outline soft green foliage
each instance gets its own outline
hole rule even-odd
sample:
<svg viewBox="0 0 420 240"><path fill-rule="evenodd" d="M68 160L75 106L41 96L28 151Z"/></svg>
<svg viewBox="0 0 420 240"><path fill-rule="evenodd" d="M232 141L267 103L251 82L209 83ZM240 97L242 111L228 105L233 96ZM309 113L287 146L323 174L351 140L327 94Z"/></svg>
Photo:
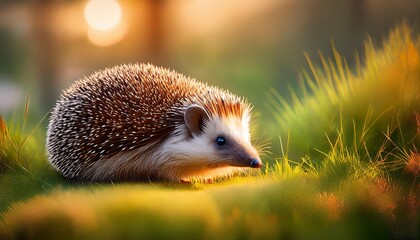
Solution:
<svg viewBox="0 0 420 240"><path fill-rule="evenodd" d="M384 42L382 49L376 49L371 38L365 43L365 58L361 60L357 55L355 70L350 70L344 58L334 49L334 59L327 58L320 53L322 68L314 66L308 57L308 61L313 75L312 76L304 70L301 90L303 97L297 96L293 89L290 89L292 104L274 92L273 106L281 135L291 134L291 145L293 152L299 154L303 152L314 154L313 150L328 151L330 147L324 138L339 138L342 143L356 151L362 159L379 160L386 158L398 148L414 149L414 144L420 140L417 131L420 106L420 65L419 61L420 45L419 36L412 37L413 33L405 24L391 32L390 37Z"/></svg>
<svg viewBox="0 0 420 240"><path fill-rule="evenodd" d="M53 188L54 183L58 183L59 176L51 170L46 160L44 144L43 140L44 136L43 131L39 127L42 120L35 126L28 126L29 94L24 108L23 118L19 119L17 114L10 122L6 123L0 115L0 212L5 210L13 201L22 200L32 197L35 193L43 192Z"/></svg>
<svg viewBox="0 0 420 240"><path fill-rule="evenodd" d="M316 178L309 176L281 180L266 180L260 179L246 183L214 187L203 190L172 190L154 185L123 185L84 190L58 191L49 195L36 197L26 202L17 203L4 215L3 236L7 238L53 239L59 236L63 239L135 239L139 237L152 238L175 238L234 239L249 238L253 239L270 238L277 239L283 237L288 239L335 238L335 232L345 239L357 239L373 237L383 238L392 232L395 205L397 200L387 192L381 192L376 182L363 179L351 182L340 190L325 191L322 185ZM372 218L372 222L364 222L364 217Z"/></svg>
<svg viewBox="0 0 420 240"><path fill-rule="evenodd" d="M420 156L418 152L420 96L420 37L413 38L409 28L403 25L391 33L381 50L376 50L370 40L366 46L366 57L351 71L341 56L335 50L334 61L322 56L323 68L317 68L309 61L314 80L306 74L306 83L311 93L302 87L304 98L292 94L292 105L279 96L275 104L279 128L281 157L267 164L259 175L238 177L231 179L216 179L213 184L195 181L190 184L162 183L102 184L75 184L61 178L48 166L45 155L42 132L38 127L26 128L28 99L23 120L6 123L0 118L0 239L165 239L356 239L419 238Z"/></svg>

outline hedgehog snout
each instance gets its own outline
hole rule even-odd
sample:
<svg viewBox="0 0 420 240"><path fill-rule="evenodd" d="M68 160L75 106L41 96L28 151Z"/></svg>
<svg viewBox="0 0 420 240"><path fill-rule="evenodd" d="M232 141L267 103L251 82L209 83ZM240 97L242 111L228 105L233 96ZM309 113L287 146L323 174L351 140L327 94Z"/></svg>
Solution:
<svg viewBox="0 0 420 240"><path fill-rule="evenodd" d="M249 159L250 165L250 167L253 168L260 168L262 165L262 161L260 159L256 158L251 158Z"/></svg>
<svg viewBox="0 0 420 240"><path fill-rule="evenodd" d="M245 146L244 148L240 150L239 157L240 161L239 159L240 164L242 167L259 168L262 166L262 162L257 151L251 146Z"/></svg>

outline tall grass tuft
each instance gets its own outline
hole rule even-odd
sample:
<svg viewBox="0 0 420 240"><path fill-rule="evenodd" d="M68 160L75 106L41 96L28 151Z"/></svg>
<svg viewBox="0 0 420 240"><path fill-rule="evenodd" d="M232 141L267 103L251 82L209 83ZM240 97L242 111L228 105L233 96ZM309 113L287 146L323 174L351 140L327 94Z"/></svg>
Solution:
<svg viewBox="0 0 420 240"><path fill-rule="evenodd" d="M21 170L30 174L38 174L42 169L46 167L44 145L42 140L44 131L39 128L41 124L47 116L47 114L34 126L31 127L27 125L30 100L30 94L27 95L23 114L23 117L17 114L9 121L7 123L0 115L0 143L1 141L0 150L0 172L7 171L19 171Z"/></svg>
<svg viewBox="0 0 420 240"><path fill-rule="evenodd" d="M12 118L7 121L0 115L0 212L8 208L14 202L27 199L37 194L45 192L61 184L60 178L50 167L46 159L44 142L45 132L40 126L47 116L47 114L34 125L29 123L30 94L28 94L25 103L23 114L15 114Z"/></svg>
<svg viewBox="0 0 420 240"><path fill-rule="evenodd" d="M350 68L345 58L341 56L333 45L333 58L327 57L320 53L321 66L316 66L307 55L308 62L311 72L303 71L299 91L291 90L290 101L274 91L271 99L279 129L279 134L283 136L291 132L291 147L296 156L311 153L313 160L318 161L323 160L323 155L316 155L320 152L328 152L331 146L327 139L339 139L338 143L344 145L361 159L367 161L393 159L402 159L398 156L401 151L409 153L418 151L417 147L420 141L418 117L420 110L420 36L413 34L411 30L405 23L393 30L381 48L376 47L372 39L368 39L365 44L365 54L362 59L356 53L356 64L355 68ZM397 165L393 167L402 168L405 164Z"/></svg>

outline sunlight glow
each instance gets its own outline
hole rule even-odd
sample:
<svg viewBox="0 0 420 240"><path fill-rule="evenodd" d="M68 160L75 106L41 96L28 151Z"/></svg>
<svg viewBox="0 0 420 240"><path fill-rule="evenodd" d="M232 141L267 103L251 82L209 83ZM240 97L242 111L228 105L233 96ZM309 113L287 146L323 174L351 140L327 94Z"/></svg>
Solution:
<svg viewBox="0 0 420 240"><path fill-rule="evenodd" d="M94 29L95 28L89 28L87 32L88 39L94 44L101 47L106 47L111 46L121 41L125 36L127 32L127 29L124 23L123 23L118 26L118 27L103 31Z"/></svg>
<svg viewBox="0 0 420 240"><path fill-rule="evenodd" d="M85 7L84 15L87 22L89 26L97 30L108 30L113 28L117 26L121 19L122 13L121 7L117 1L113 0L89 0Z"/></svg>

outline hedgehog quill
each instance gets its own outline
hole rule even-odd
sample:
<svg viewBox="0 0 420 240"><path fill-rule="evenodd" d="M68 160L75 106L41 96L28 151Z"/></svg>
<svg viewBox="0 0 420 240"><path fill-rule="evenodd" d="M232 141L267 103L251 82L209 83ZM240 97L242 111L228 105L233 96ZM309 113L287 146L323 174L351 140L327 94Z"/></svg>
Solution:
<svg viewBox="0 0 420 240"><path fill-rule="evenodd" d="M251 144L249 126L251 107L244 99L229 92L200 82L173 71L148 64L132 64L118 66L100 71L77 81L62 93L52 112L48 126L46 146L50 164L65 177L80 181L97 182L158 180L178 182L187 181L192 178L209 179L220 176L227 176L247 168L260 168L262 164L258 152Z"/></svg>

